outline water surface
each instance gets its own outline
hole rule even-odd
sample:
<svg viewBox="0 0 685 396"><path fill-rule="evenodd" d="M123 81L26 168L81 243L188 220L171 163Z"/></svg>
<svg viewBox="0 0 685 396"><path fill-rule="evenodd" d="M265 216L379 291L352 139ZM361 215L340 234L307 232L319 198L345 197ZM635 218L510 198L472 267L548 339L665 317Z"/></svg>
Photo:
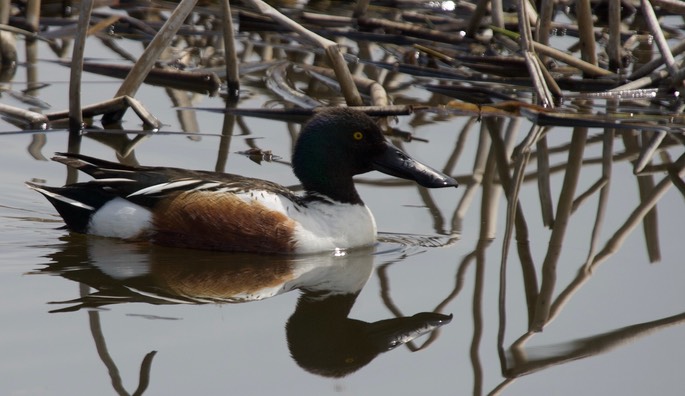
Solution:
<svg viewBox="0 0 685 396"><path fill-rule="evenodd" d="M444 168L461 139L466 139L462 155L448 171L464 183L459 189L426 190L409 183L396 183L376 173L359 177L358 190L375 215L381 235L378 246L343 257L323 256L290 259L223 254L124 244L98 238L69 234L47 200L22 185L27 179L61 186L68 176L63 166L46 159L67 147L67 132L57 130L32 135L0 120L0 184L0 276L2 332L0 339L0 393L8 395L64 395L131 394L147 380L145 395L213 394L412 395L486 394L494 391L509 395L578 395L679 393L685 384L679 369L684 366L682 317L685 304L682 229L684 218L683 195L672 184L658 199L651 229L638 222L585 279L540 333L527 334L529 312L516 242L508 250L505 304L500 305L501 276L500 267L505 233L507 201L496 182L480 186L472 179L481 123L462 133L467 118L429 112L399 118L398 126L429 142L397 143L414 156L437 168ZM316 351L341 345L343 339L315 337L336 328L332 323L367 323L434 312L454 317L436 331L387 352L378 351L347 370L330 369L330 363L298 361L286 328L297 310L301 283L278 286L278 296L233 294L219 288L234 281L236 266L263 263L274 278L295 268L320 271L307 278L306 288L318 295L360 293L346 302L350 313L330 319L329 310L307 316L303 322ZM295 125L244 117L228 145L219 138L225 116L219 113L189 112L198 125L195 132L149 136L132 149L138 163L212 170L216 168L291 185L298 184L287 164ZM623 135L616 135L607 207L595 252L601 252L642 201L638 185L646 183L646 195L668 175L663 171L636 178L631 163L619 154L626 152ZM570 216L556 268L555 298L571 283L587 259L598 207L598 193L593 194ZM539 286L552 232L543 225L536 179L529 176L521 187L520 203L527 222L527 240ZM41 60L38 64L42 80L51 82L38 96L56 108L66 108L68 69ZM593 139L602 129L591 129L574 197L583 194L601 177L601 140ZM164 88L144 87L138 97L166 124L161 132L184 132ZM81 153L115 161L115 151L130 144L133 135L104 138L93 134L84 136ZM103 100L117 90L118 80L88 76L84 85L84 102ZM547 136L549 146L560 150L551 156L552 165L567 164L570 129L557 128ZM280 157L283 162L254 163L236 152L248 150L254 143ZM562 165L551 174L552 201L556 210L566 173ZM260 107L266 101L260 88L251 88L241 107ZM224 107L220 97L197 96L195 105ZM661 151L661 158L677 159L683 151L676 145ZM124 119L125 129L140 129L140 122L130 111ZM25 89L21 68L11 88ZM520 143L529 126L522 123L513 142ZM222 147L230 154L224 167L219 159ZM654 239L651 256L646 247L646 235ZM525 170L532 175L538 170L533 160ZM501 349L497 338L501 323L504 329ZM4 94L3 102L18 104Z"/></svg>

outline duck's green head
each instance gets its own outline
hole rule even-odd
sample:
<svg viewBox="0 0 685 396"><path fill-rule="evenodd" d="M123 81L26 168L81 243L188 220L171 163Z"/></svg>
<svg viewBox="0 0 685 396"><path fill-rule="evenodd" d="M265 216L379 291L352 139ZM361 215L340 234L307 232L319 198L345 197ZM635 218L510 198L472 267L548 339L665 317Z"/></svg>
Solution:
<svg viewBox="0 0 685 396"><path fill-rule="evenodd" d="M307 192L325 195L337 201L347 203L362 203L351 180L353 176L375 170L397 177L413 180L423 186L431 188L448 187L457 187L457 182L452 178L417 161L387 142L377 124L369 116L359 111L343 107L324 110L318 113L304 125L294 149L292 160L292 164L295 175L299 178Z"/></svg>

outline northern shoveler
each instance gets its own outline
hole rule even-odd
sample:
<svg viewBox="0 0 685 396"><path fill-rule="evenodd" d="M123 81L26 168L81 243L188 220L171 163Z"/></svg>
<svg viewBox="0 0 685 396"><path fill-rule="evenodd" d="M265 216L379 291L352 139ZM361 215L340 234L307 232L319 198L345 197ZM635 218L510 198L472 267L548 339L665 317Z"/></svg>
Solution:
<svg viewBox="0 0 685 396"><path fill-rule="evenodd" d="M276 253L310 253L372 245L376 238L376 224L371 212L358 195L353 182L353 176L375 170L397 177L413 180L423 186L431 188L458 186L454 179L413 159L387 142L375 122L364 113L345 108L336 108L318 113L303 126L292 155L292 166L306 193L298 195L285 187L268 181L231 174L163 167L129 166L72 153L58 153L54 160L91 175L94 180L57 187L48 187L31 183L26 184L45 196L62 216L68 229L76 232L134 240L147 240L164 245L215 250Z"/></svg>

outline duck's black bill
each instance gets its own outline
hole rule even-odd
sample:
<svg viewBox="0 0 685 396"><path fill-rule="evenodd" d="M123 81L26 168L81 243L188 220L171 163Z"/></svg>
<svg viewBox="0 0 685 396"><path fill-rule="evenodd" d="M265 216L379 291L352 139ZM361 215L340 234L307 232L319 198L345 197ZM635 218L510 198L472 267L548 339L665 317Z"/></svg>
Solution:
<svg viewBox="0 0 685 396"><path fill-rule="evenodd" d="M369 324L365 329L367 339L381 352L393 349L399 346L407 343L422 335L430 332L438 328L451 322L452 315L445 315L436 313L424 312L410 317L402 317L383 320Z"/></svg>
<svg viewBox="0 0 685 396"><path fill-rule="evenodd" d="M458 187L457 181L451 177L415 160L400 150L387 143L387 147L373 162L374 169L389 175L401 178L412 180L425 187L429 188Z"/></svg>

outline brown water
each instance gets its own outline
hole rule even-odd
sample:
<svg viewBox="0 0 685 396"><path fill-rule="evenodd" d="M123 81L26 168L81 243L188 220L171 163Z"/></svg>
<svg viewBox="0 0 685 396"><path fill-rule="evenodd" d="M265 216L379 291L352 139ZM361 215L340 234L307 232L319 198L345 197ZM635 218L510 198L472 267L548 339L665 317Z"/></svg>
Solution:
<svg viewBox="0 0 685 396"><path fill-rule="evenodd" d="M354 252L345 257L318 256L291 260L128 245L107 240L68 234L52 207L41 196L23 186L27 179L60 186L67 179L64 166L44 160L67 146L67 133L58 130L33 134L0 120L0 181L4 190L0 196L0 329L0 395L64 395L133 394L144 377L149 395L215 394L263 395L268 394L430 395L483 394L500 391L507 395L641 395L650 393L679 394L685 385L680 369L685 365L682 322L685 303L682 229L685 221L682 193L668 182L657 200L650 230L638 221L612 249L603 250L642 201L637 185L642 184L646 197L668 174L661 172L637 178L624 154L627 140L619 133L614 143L606 209L596 248L606 259L582 281L540 333L528 334L528 311L516 242L508 250L505 304L499 305L501 278L500 266L505 232L507 201L498 184L477 185L472 179L481 123L462 133L467 118L427 112L399 118L399 126L424 140L401 144L410 154L437 168L443 168L463 138L463 152L454 166L447 169L464 183L459 189L428 191L407 183L397 184L378 174L360 176L359 192L376 217L382 240L372 251ZM234 271L241 266L263 265L271 275L285 269L315 274L285 289L304 285L313 290L355 290L364 284L348 316L331 317L325 309L302 318L305 350L310 339L316 350L342 345L350 337L349 351L366 339L355 333L340 335L336 331L356 320L368 323L425 312L453 314L452 321L435 332L392 350L345 363L360 363L339 378L326 377L326 352L319 363L298 361L294 338L288 339L285 324L293 321L300 292L296 290L255 302L234 303L224 301L230 294L221 288L234 283ZM222 147L220 136L224 114L187 111L202 135L162 133L145 138L134 147L135 157L141 164L215 170ZM235 128L225 170L290 185L298 183L287 165L275 162L258 165L236 152L247 150L253 142L288 161L293 136L285 123L243 117L245 128ZM556 270L555 298L571 283L587 259L598 207L598 193L593 194L570 216ZM543 226L536 179L527 177L520 191L521 207L527 222L529 247L539 286L552 232ZM38 65L39 81L51 84L36 94L57 109L66 108L68 70L48 62L53 56L41 46ZM161 132L181 132L183 127L165 89L146 86L137 96L165 125ZM556 211L566 170L566 165L571 130L556 127L548 135L549 148L561 148L552 158L551 192ZM104 138L91 134L85 136L80 152L114 161L114 149L129 145L131 137ZM86 74L82 101L89 104L112 96L120 82ZM601 163L589 160L582 166L574 197L586 191L601 177ZM269 98L261 87L249 87L241 107L260 107ZM583 159L601 159L602 143L589 139ZM198 95L193 105L222 108L221 99ZM6 87L22 91L26 86L24 67ZM676 145L662 151L659 158L679 158L683 148ZM123 127L140 130L138 119L129 110ZM513 141L520 142L530 126L522 122ZM21 105L3 92L2 103ZM652 261L646 247L646 235L652 238ZM536 172L536 162L531 160L526 173ZM501 351L497 333L504 328ZM403 95L423 95L409 88ZM513 353L511 347L518 339L520 348ZM590 138L603 131L590 128Z"/></svg>

